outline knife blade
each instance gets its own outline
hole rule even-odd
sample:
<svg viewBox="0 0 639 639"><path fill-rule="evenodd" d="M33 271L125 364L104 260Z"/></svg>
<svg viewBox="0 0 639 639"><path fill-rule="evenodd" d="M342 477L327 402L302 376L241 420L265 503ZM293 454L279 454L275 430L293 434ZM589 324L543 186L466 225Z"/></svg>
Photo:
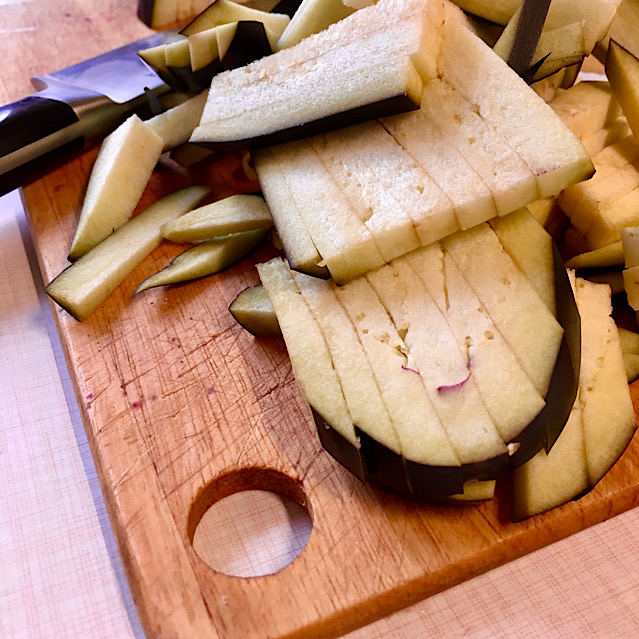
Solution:
<svg viewBox="0 0 639 639"><path fill-rule="evenodd" d="M68 160L71 156L116 128L120 122L148 102L148 92L158 95L171 90L138 55L137 51L174 41L181 36L172 32L161 32L51 74L32 77L32 83L37 92L25 98L0 108L0 196L29 182Z"/></svg>

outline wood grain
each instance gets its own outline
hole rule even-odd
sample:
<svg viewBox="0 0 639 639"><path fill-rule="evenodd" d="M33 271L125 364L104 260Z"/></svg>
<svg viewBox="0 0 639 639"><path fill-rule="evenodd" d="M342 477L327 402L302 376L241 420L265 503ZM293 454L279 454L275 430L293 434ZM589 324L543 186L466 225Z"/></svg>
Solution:
<svg viewBox="0 0 639 639"><path fill-rule="evenodd" d="M158 248L87 322L78 323L58 307L53 309L112 523L140 617L148 637L227 638L252 637L323 637L339 635L498 565L528 553L636 505L639 488L639 444L636 436L622 459L593 491L580 500L522 523L510 524L508 500L503 491L491 504L469 507L422 504L389 496L359 483L321 450L311 418L297 390L283 345L277 340L255 340L234 323L226 308L240 290L258 280L251 260L207 280L133 296L136 286L179 251L167 243ZM199 559L191 544L194 525L205 506L231 491L257 485L281 490L309 505L314 527L307 547L295 561L275 575L244 580L216 573ZM43 73L145 35L149 31L134 20L134 1L42 1L1 7L4 29L32 17L38 33L24 32L25 58L18 68L23 73ZM42 274L46 283L63 269L95 151L91 151L26 188L24 194ZM207 180L217 197L254 188L254 184L240 181L238 160L226 155L197 173L176 172L163 165L146 191L139 209L181 184ZM3 97L14 99L29 92L28 86L9 80ZM49 41L56 56L42 56L42 41L29 52L29 37ZM266 248L255 259L269 256Z"/></svg>

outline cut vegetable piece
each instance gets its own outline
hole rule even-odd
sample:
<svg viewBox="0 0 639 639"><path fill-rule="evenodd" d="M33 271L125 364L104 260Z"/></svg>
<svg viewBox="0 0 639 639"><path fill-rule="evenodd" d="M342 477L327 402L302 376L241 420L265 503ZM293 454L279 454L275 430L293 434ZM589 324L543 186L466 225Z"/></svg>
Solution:
<svg viewBox="0 0 639 639"><path fill-rule="evenodd" d="M445 500L460 503L467 503L472 504L491 500L494 496L496 480L470 480L464 483L463 489L463 493L450 495Z"/></svg>
<svg viewBox="0 0 639 639"><path fill-rule="evenodd" d="M270 228L273 224L270 212L263 198L256 195L239 194L218 201L212 204L197 209L169 223L162 228L163 237L175 242L193 242L212 239L216 237L260 229Z"/></svg>
<svg viewBox="0 0 639 639"><path fill-rule="evenodd" d="M308 307L295 284L289 269L281 259L277 258L265 264L257 265L259 275L276 312L296 379L303 396L310 405L323 416L340 435L359 448L353 424L324 338Z"/></svg>
<svg viewBox="0 0 639 639"><path fill-rule="evenodd" d="M502 25L506 25L520 6L522 0L500 0L497 2L493 0L454 0L454 3L466 11L470 13L495 23Z"/></svg>
<svg viewBox="0 0 639 639"><path fill-rule="evenodd" d="M275 222L279 236L287 256L288 261L292 268L316 277L325 278L330 276L325 266L321 265L322 259L310 235L300 214L284 174L274 153L268 149L254 151L252 155L255 167L264 196Z"/></svg>
<svg viewBox="0 0 639 639"><path fill-rule="evenodd" d="M351 209L343 194L327 173L319 158L307 142L303 141L271 148L271 153L277 158L297 209L314 243L333 278L340 284L383 264L384 262L369 231ZM279 234L278 216L271 210Z"/></svg>
<svg viewBox="0 0 639 639"><path fill-rule="evenodd" d="M257 337L283 337L273 306L263 285L257 285L243 290L229 306L229 311L237 322L247 331Z"/></svg>
<svg viewBox="0 0 639 639"><path fill-rule="evenodd" d="M268 234L266 228L229 235L203 242L187 250L179 255L165 268L146 279L137 289L136 294L158 286L182 283L212 275L232 266L243 259L257 248Z"/></svg>
<svg viewBox="0 0 639 639"><path fill-rule="evenodd" d="M475 109L463 96L444 80L434 80L425 87L420 112L438 126L446 140L454 146L471 165L485 183L492 194L499 215L504 215L540 198L536 180L531 170L494 130L487 126Z"/></svg>
<svg viewBox="0 0 639 639"><path fill-rule="evenodd" d="M382 119L382 124L404 149L441 189L452 202L459 226L462 230L496 216L497 212L492 195L486 185L468 163L440 132L435 124L418 112ZM444 112L441 117L448 117Z"/></svg>
<svg viewBox="0 0 639 639"><path fill-rule="evenodd" d="M497 55L478 38L454 20L447 20L444 27L444 40L440 62L440 72L447 81L477 107L482 118L504 136L537 177L541 198L554 195L569 185L589 177L594 170L589 157L583 146L552 110Z"/></svg>
<svg viewBox="0 0 639 639"><path fill-rule="evenodd" d="M402 258L366 276L390 316L398 334L403 336L407 361L405 365L422 384L436 414L444 428L456 453L463 464L485 461L506 453L506 447L499 435L478 391L468 353L461 350L454 335L446 321L412 268Z"/></svg>
<svg viewBox="0 0 639 639"><path fill-rule="evenodd" d="M398 223L405 224L406 220L401 213L402 208L408 213L421 245L427 245L459 229L452 203L442 190L389 133L379 122L371 122L355 127L350 127L338 132L329 133L326 137L333 149L336 163L344 164L344 170L347 170L349 158L359 158L358 166L364 171L370 170L375 178L397 204L398 210L384 214L397 218Z"/></svg>
<svg viewBox="0 0 639 639"><path fill-rule="evenodd" d="M595 273L589 273L582 271L581 273L584 279L594 283L605 284L610 288L612 295L620 295L625 293L625 286L622 271L614 271Z"/></svg>
<svg viewBox="0 0 639 639"><path fill-rule="evenodd" d="M290 22L290 17L282 13L268 12L250 8L229 0L209 0L209 5L190 23L182 29L181 34L187 36L225 24L242 21L259 21L272 30L281 34Z"/></svg>
<svg viewBox="0 0 639 639"><path fill-rule="evenodd" d="M590 52L586 50L584 22L577 21L554 27L545 25L538 39L535 49L528 65L522 68L518 65L522 44L526 44L529 37L515 41L521 18L521 10L517 11L493 47L494 52L507 62L528 82L537 81L548 77L556 73L561 69L579 63Z"/></svg>
<svg viewBox="0 0 639 639"><path fill-rule="evenodd" d="M609 30L605 38L598 45L595 52L596 56L601 62L605 62L606 52L610 40L614 40L630 52L636 57L639 57L639 3L635 0L622 0L615 15Z"/></svg>
<svg viewBox="0 0 639 639"><path fill-rule="evenodd" d="M145 188L154 168L162 153L163 139L137 117L133 115L104 140L91 173L76 232L69 253L69 259L73 260L80 257L129 220Z"/></svg>
<svg viewBox="0 0 639 639"><path fill-rule="evenodd" d="M615 168L622 168L639 160L639 141L631 133L629 135L603 149L595 158L596 166L603 166Z"/></svg>
<svg viewBox="0 0 639 639"><path fill-rule="evenodd" d="M621 240L610 245L584 253L575 256L566 262L566 267L573 269L598 268L616 267L624 265L624 251Z"/></svg>
<svg viewBox="0 0 639 639"><path fill-rule="evenodd" d="M623 271L623 284L629 306L635 311L639 311L639 266L628 268Z"/></svg>
<svg viewBox="0 0 639 639"><path fill-rule="evenodd" d="M294 46L310 35L320 32L332 24L341 20L354 12L354 8L346 6L341 0L303 0L281 36L277 46L278 50L284 49Z"/></svg>
<svg viewBox="0 0 639 639"><path fill-rule="evenodd" d="M249 65L243 74L224 75L216 79L216 92L220 95L232 96L240 90L266 82L280 84L290 77L292 68L299 72L305 69L313 69L317 60L327 54L334 60L340 51L342 57L358 53L363 42L367 42L368 53L381 56L409 55L425 82L437 76L437 59L440 49L444 16L444 4L439 0L384 0L373 7L369 7L331 26L324 31L306 38L303 45L280 51L262 60L256 65Z"/></svg>
<svg viewBox="0 0 639 639"><path fill-rule="evenodd" d="M210 144L225 144L259 137L259 145L273 144L311 134L414 108L421 98L421 81L435 78L444 8L440 0L381 0L375 5L358 11L320 33L310 36L297 46L279 52L231 74L221 74L214 79L200 127L194 133L193 141Z"/></svg>
<svg viewBox="0 0 639 639"><path fill-rule="evenodd" d="M582 143L592 158L600 153L606 148L618 142L632 133L624 116L622 115L613 122L597 132L582 139Z"/></svg>
<svg viewBox="0 0 639 639"><path fill-rule="evenodd" d="M556 301L553 248L552 238L534 218L527 208L523 208L503 218L498 218L491 221L490 225L511 258L532 284L552 314L556 316Z"/></svg>
<svg viewBox="0 0 639 639"><path fill-rule="evenodd" d="M207 92L205 91L175 107L146 121L145 124L153 131L163 139L163 151L167 151L187 142L192 132L199 122L206 99Z"/></svg>
<svg viewBox="0 0 639 639"><path fill-rule="evenodd" d="M293 278L321 331L326 341L346 402L355 425L377 441L397 454L401 454L401 440L392 422L357 334L347 314L336 298L331 286L328 282L299 273L293 272ZM416 451L421 450L421 444L417 445Z"/></svg>
<svg viewBox="0 0 639 639"><path fill-rule="evenodd" d="M545 396L554 368L562 338L563 330L529 281L514 263L488 225L483 224L445 239L443 243L444 249L454 260L535 386L541 397ZM481 261L474 258L478 254L484 256ZM532 343L537 348L529 348Z"/></svg>
<svg viewBox="0 0 639 639"><path fill-rule="evenodd" d="M639 265L639 227L628 227L622 229L621 234L622 238L620 243L621 255L621 259L620 264L624 264L626 268L631 268ZM619 246L618 242L615 246Z"/></svg>
<svg viewBox="0 0 639 639"><path fill-rule="evenodd" d="M154 29L160 29L171 25L177 22L177 9L178 3L182 0L138 0L138 8L137 12L138 18L148 26Z"/></svg>
<svg viewBox="0 0 639 639"><path fill-rule="evenodd" d="M164 46L165 62L167 69L176 80L172 87L186 92L201 92L205 87L197 85L191 68L190 51L187 37L182 39Z"/></svg>
<svg viewBox="0 0 639 639"><path fill-rule="evenodd" d="M333 179L343 192L352 208L371 233L385 262L414 249L420 245L410 216L404 208L402 200L396 200L386 188L375 169L376 162L370 160L381 153L376 143L380 139L395 144L381 126L372 123L348 128L337 134L332 134L310 138L309 142Z"/></svg>
<svg viewBox="0 0 639 639"><path fill-rule="evenodd" d="M599 40L604 38L609 29L621 0L582 0L577 5L571 0L553 0L550 4L544 25L544 34L577 24L583 27L584 54L590 54ZM517 27L521 10L521 4L504 30L504 39L508 40ZM558 49L549 42L550 46L546 46L544 52ZM561 47L561 42L556 43Z"/></svg>
<svg viewBox="0 0 639 639"><path fill-rule="evenodd" d="M451 328L459 346L467 355L469 370L490 415L503 441L508 444L519 436L544 407L545 403L475 294L450 256L444 255L438 244L407 256L406 260L420 277Z"/></svg>
<svg viewBox="0 0 639 639"><path fill-rule="evenodd" d="M370 57L365 51L357 55L338 55L334 60L325 55L319 59L310 73L304 75L292 74L284 83L265 90L259 85L246 89L232 97L217 94L215 77L200 125L193 134L190 140L211 148L221 148L242 146L267 146L301 138L383 116L418 108L421 97L422 82L410 59L405 56Z"/></svg>
<svg viewBox="0 0 639 639"><path fill-rule="evenodd" d="M576 136L582 140L587 137L614 123L620 115L620 107L612 92L609 83L604 81L582 81L568 89L560 92L549 104Z"/></svg>
<svg viewBox="0 0 639 639"><path fill-rule="evenodd" d="M164 48L167 45L163 44L158 46L139 51L137 53L148 65L152 67L163 81L170 86L179 86L179 83L177 79L168 69L166 65Z"/></svg>
<svg viewBox="0 0 639 639"><path fill-rule="evenodd" d="M188 37L191 65L193 73L204 70L210 67L210 78L222 69L221 63L219 59L218 32L218 27L215 27L193 34Z"/></svg>
<svg viewBox="0 0 639 639"><path fill-rule="evenodd" d="M272 53L272 47L264 23L257 21L243 21L230 25L223 25L217 28L218 48L221 65L223 69L229 70L239 68Z"/></svg>
<svg viewBox="0 0 639 639"><path fill-rule="evenodd" d="M639 139L639 59L613 40L611 40L608 50L605 69L613 91L620 104L628 123L636 138Z"/></svg>
<svg viewBox="0 0 639 639"><path fill-rule="evenodd" d="M607 286L594 284L578 279L576 290L578 304L582 320L582 360L579 389L579 400L582 410L588 479L590 485L594 485L611 467L624 451L637 427L632 403L629 392L617 328L611 316L610 292Z"/></svg>
<svg viewBox="0 0 639 639"><path fill-rule="evenodd" d="M334 288L338 299L346 311L355 328L394 424L406 459L433 465L455 466L459 464L458 457L429 400L420 376L413 367L406 345L397 332L375 292L364 278L360 278L344 286ZM414 451L403 446L413 441L418 448Z"/></svg>
<svg viewBox="0 0 639 639"><path fill-rule="evenodd" d="M639 355L639 333L618 327L620 346L623 353Z"/></svg>
<svg viewBox="0 0 639 639"><path fill-rule="evenodd" d="M589 247L594 249L609 245L621 239L621 232L623 228L639 225L639 186L622 197L600 205L590 227L586 233L586 237Z"/></svg>
<svg viewBox="0 0 639 639"><path fill-rule="evenodd" d="M598 218L609 219L614 226L614 218L619 214L614 210L622 207L621 200L639 188L639 170L632 164L627 164L622 167L614 167L598 164L596 155L594 160L597 171L593 178L565 189L559 196L558 201L562 209L570 218L574 226L587 235L592 226L598 223ZM603 246L603 239L598 243Z"/></svg>
<svg viewBox="0 0 639 639"><path fill-rule="evenodd" d="M545 77L563 66L567 66L580 58L590 54L599 40L606 35L619 4L619 0L594 0L582 1L577 5L571 0L552 0L545 19L541 36L532 61L533 64L548 56L536 77ZM508 59L519 25L523 5L522 3L509 21L494 50L504 59ZM564 57L566 61L561 65L552 65L550 61Z"/></svg>
<svg viewBox="0 0 639 639"><path fill-rule="evenodd" d="M134 268L159 245L162 239L160 229L163 224L190 210L206 197L210 191L206 186L191 186L164 197L142 213L131 220L66 269L45 288L49 296L78 320L84 320L104 302Z"/></svg>
<svg viewBox="0 0 639 639"><path fill-rule="evenodd" d="M546 404L522 368L504 339L453 261L442 253L440 245L434 245L406 256L406 260L417 274L441 312L455 337L458 347L465 355L469 372L504 443L510 443L531 423Z"/></svg>
<svg viewBox="0 0 639 639"><path fill-rule="evenodd" d="M549 453L542 449L535 457L513 471L513 520L519 521L561 505L583 493L588 487L588 481L581 407L577 401L562 432Z"/></svg>

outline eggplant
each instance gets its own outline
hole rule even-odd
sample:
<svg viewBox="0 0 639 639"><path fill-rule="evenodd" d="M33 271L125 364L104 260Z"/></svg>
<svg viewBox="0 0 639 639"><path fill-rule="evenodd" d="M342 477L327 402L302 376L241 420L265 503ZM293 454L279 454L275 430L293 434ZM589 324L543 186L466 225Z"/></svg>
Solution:
<svg viewBox="0 0 639 639"><path fill-rule="evenodd" d="M554 246L555 280L557 295L557 319L565 331L548 390L545 397L546 405L536 418L510 443L511 454L503 454L488 460L452 467L432 466L415 463L379 443L355 425L359 447L342 435L311 405L312 412L322 446L338 462L362 481L367 481L388 492L430 500L463 493L465 483L471 480L492 480L500 478L530 459L542 448L549 452L567 421L577 394L580 364L581 323L572 288L558 252Z"/></svg>

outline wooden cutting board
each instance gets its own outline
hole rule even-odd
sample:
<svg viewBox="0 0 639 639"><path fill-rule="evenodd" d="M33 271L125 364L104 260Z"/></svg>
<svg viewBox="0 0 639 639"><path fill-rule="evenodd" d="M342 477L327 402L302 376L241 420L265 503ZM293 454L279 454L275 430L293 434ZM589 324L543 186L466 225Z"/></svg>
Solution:
<svg viewBox="0 0 639 639"><path fill-rule="evenodd" d="M324 637L341 634L443 589L590 526L636 505L639 492L639 444L636 436L623 458L592 492L580 500L520 524L511 524L507 497L501 494L489 505L466 507L422 504L390 496L359 483L322 451L311 419L295 385L283 344L276 340L255 340L236 325L226 309L239 290L258 281L251 261L204 281L132 297L140 281L167 263L180 250L165 244L155 251L87 322L78 323L58 307L53 308L118 544L140 617L148 636L169 638ZM314 528L307 547L295 561L275 575L242 580L213 572L195 553L191 542L195 525L209 504L235 491L255 487L283 492L309 508ZM59 67L144 35L146 31L131 20L133 0L94 2L94 13L81 1L37 2L7 6L5 27L29 24L30 14L55 43ZM95 150L24 189L24 195L44 280L48 283L64 266ZM180 175L163 167L147 190L140 208L183 183L206 180L219 198L235 190L251 190L255 185L243 181L238 160L228 155L197 175ZM48 71L32 48L27 48L20 64L31 73ZM12 99L29 91L15 80ZM265 259L270 253L265 248L255 259ZM113 34L96 25L112 25Z"/></svg>
<svg viewBox="0 0 639 639"><path fill-rule="evenodd" d="M253 261L266 259L272 252L268 249L229 271L194 283L132 295L141 281L167 263L180 249L167 243L155 251L87 322L79 323L58 307L53 307L122 558L144 628L151 637L322 637L340 634L500 564L544 546L634 506L639 492L639 445L636 438L622 459L596 489L580 500L519 524L510 523L508 495L502 493L490 504L465 507L425 504L393 497L359 483L321 449L313 423L294 382L285 349L281 340L256 340L235 323L226 308L242 289L257 282ZM199 558L191 544L195 528L207 506L238 490L259 488L281 492L303 504L312 515L313 529L308 545L295 561L275 575L245 580L216 573ZM93 150L24 190L43 276L47 283L64 268L87 178L96 154ZM229 154L190 175L161 165L145 194L140 209L177 186L196 181L209 183L217 197L256 188L243 177L240 160Z"/></svg>

